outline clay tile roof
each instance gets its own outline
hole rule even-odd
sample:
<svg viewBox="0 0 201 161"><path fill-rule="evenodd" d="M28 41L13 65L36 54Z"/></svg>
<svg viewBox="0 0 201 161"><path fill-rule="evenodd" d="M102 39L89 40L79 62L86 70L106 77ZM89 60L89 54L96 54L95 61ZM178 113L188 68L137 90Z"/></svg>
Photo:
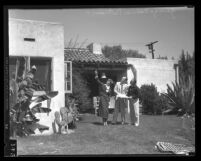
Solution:
<svg viewBox="0 0 201 161"><path fill-rule="evenodd" d="M87 49L68 48L67 47L64 51L64 55L65 61L69 61L85 63L95 63L112 64L126 64L128 63L124 60L112 60L108 58L107 58L102 54L95 54L91 52Z"/></svg>

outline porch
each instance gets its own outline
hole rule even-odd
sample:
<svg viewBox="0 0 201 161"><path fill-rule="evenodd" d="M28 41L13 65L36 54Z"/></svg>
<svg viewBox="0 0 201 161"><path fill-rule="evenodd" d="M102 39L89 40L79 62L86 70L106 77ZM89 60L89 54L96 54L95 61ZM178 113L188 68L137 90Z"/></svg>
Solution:
<svg viewBox="0 0 201 161"><path fill-rule="evenodd" d="M114 84L119 81L120 81L123 76L127 76L127 70L128 64L127 62L122 60L118 61L113 61L107 58L102 54L95 54L91 52L87 49L77 49L67 48L69 49L65 49L65 53L64 57L66 62L71 61L72 63L72 76L74 73L73 71L78 71L82 73L82 78L87 82L87 86L90 91L89 98L94 104L94 97L98 97L99 91L97 80L96 82L95 77L94 71L98 69L99 77L100 79L103 72L104 74L105 72L106 77L112 79L114 82ZM109 108L114 108L114 97L110 97L110 104ZM72 88L74 88L73 85Z"/></svg>

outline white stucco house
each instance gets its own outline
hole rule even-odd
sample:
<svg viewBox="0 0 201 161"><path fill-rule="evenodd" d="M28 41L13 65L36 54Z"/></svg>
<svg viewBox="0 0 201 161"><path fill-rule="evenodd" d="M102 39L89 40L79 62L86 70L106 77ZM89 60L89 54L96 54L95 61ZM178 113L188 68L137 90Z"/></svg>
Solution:
<svg viewBox="0 0 201 161"><path fill-rule="evenodd" d="M49 130L42 133L49 134L53 133L52 128L52 123L54 119L54 111L59 111L60 107L64 107L65 103L64 76L64 29L62 24L56 23L36 21L29 20L15 19L10 18L8 28L9 26L9 74L16 70L16 60L20 60L20 66L23 66L23 58L27 58L28 62L28 65L37 65L37 72L35 77L39 83L44 84L49 91L58 91L58 95L51 100L51 105L50 107L52 111L48 114L37 114L37 118L41 119L39 123L49 126ZM44 100L44 104L46 103Z"/></svg>

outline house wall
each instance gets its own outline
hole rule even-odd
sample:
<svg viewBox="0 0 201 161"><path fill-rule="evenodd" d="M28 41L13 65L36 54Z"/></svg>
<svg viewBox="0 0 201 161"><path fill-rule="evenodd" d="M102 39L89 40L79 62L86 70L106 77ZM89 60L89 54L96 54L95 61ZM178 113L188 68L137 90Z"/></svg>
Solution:
<svg viewBox="0 0 201 161"><path fill-rule="evenodd" d="M50 107L52 111L48 114L36 114L36 117L40 119L40 123L44 125L49 126L49 131L44 131L43 134L50 134L53 132L52 127L52 123L54 120L54 112L59 111L60 107L64 107L65 98L64 95L64 37L64 29L61 24L45 22L27 20L13 19L9 19L9 56L23 56L46 57L52 57L52 91L59 91L58 95L54 97L51 101L51 107ZM35 42L24 41L24 38L35 38Z"/></svg>
<svg viewBox="0 0 201 161"><path fill-rule="evenodd" d="M127 58L127 60L128 64L132 64L135 69L136 67L137 75L137 84L139 87L144 84L151 84L151 83L155 84L159 92L166 92L167 88L167 84L172 85L172 81L173 83L176 79L176 71L174 68L174 64L178 64L178 61L176 60L172 60L154 59L150 59L132 58ZM130 81L133 77L133 75L131 69L127 70L128 81L130 82Z"/></svg>

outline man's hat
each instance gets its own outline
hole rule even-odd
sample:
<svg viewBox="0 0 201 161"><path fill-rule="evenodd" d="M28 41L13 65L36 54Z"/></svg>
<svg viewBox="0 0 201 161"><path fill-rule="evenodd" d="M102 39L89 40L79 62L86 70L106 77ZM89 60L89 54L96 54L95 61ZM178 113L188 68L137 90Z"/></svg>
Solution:
<svg viewBox="0 0 201 161"><path fill-rule="evenodd" d="M30 68L36 70L37 70L36 66L34 65Z"/></svg>
<svg viewBox="0 0 201 161"><path fill-rule="evenodd" d="M104 74L103 72L101 78L106 78L105 72Z"/></svg>

